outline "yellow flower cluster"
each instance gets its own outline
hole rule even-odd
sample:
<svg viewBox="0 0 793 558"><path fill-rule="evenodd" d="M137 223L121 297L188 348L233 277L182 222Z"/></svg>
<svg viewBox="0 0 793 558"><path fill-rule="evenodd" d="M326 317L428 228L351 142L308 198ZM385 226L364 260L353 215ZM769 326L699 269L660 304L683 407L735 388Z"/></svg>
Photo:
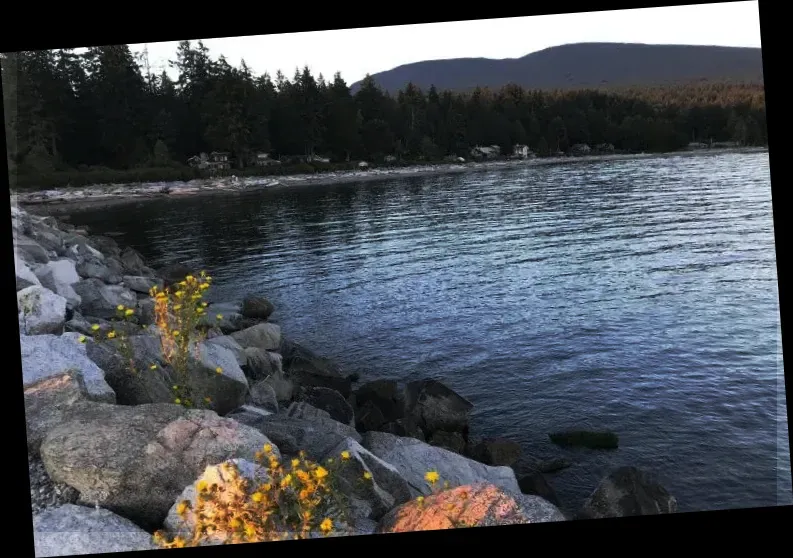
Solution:
<svg viewBox="0 0 793 558"><path fill-rule="evenodd" d="M207 397L202 398L195 394L189 393L187 378L192 349L197 350L203 335L198 326L206 314L207 302L202 299L211 285L212 278L203 271L198 276L188 275L174 286L175 290L170 288L160 289L155 286L149 292L154 302L155 323L160 339L163 359L173 370L178 380L178 385L173 386L176 392L174 402L189 407L200 404L211 405L211 400ZM215 371L220 375L224 372L219 366Z"/></svg>
<svg viewBox="0 0 793 558"><path fill-rule="evenodd" d="M345 511L337 506L338 499L334 493L333 474L331 470L306 458L303 451L296 458L286 461L279 459L271 445L267 443L256 456L266 471L263 482L255 482L244 478L232 463L223 464L226 480L221 487L201 479L196 485L197 496L194 504L187 501L180 502L176 508L177 513L190 525L191 536L187 538L177 537L168 541L163 533L156 533L155 540L160 546L168 548L199 545L210 540L222 544L308 538L312 533L319 532L328 535L343 528L333 519L344 516ZM346 451L341 453L341 461L348 461L351 455Z"/></svg>

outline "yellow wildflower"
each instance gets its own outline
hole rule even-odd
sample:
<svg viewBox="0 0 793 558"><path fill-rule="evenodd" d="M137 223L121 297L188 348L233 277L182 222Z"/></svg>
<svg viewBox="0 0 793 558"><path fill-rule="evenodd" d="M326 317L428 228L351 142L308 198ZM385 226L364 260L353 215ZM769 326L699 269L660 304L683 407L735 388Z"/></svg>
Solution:
<svg viewBox="0 0 793 558"><path fill-rule="evenodd" d="M345 451L347 450L341 452L341 456L342 460L346 460L345 461L350 459L350 455L349 451Z"/></svg>
<svg viewBox="0 0 793 558"><path fill-rule="evenodd" d="M435 484L439 479L439 474L435 471L430 471L425 474L425 480L431 484Z"/></svg>
<svg viewBox="0 0 793 558"><path fill-rule="evenodd" d="M189 282L194 280L195 278L191 275L187 275L185 279Z"/></svg>
<svg viewBox="0 0 793 558"><path fill-rule="evenodd" d="M157 368L157 364L152 364L150 367L151 370L156 370Z"/></svg>
<svg viewBox="0 0 793 558"><path fill-rule="evenodd" d="M177 330L174 330L172 333L173 337L178 337L180 334L181 333Z"/></svg>
<svg viewBox="0 0 793 558"><path fill-rule="evenodd" d="M178 292L177 290L174 294L177 298L181 298L184 294L184 292L180 290Z"/></svg>
<svg viewBox="0 0 793 558"><path fill-rule="evenodd" d="M126 316L130 316L134 314L134 310L130 308L129 308L125 310L125 314Z"/></svg>
<svg viewBox="0 0 793 558"><path fill-rule="evenodd" d="M291 474L287 474L282 480L281 482L281 486L283 487L287 486L292 482L292 478Z"/></svg>
<svg viewBox="0 0 793 558"><path fill-rule="evenodd" d="M320 528L323 532L327 534L328 533L332 530L333 526L332 522L330 518L326 518L320 523Z"/></svg>
<svg viewBox="0 0 793 558"><path fill-rule="evenodd" d="M267 453L273 452L272 451L272 445L270 444L266 444L263 446L263 450Z"/></svg>
<svg viewBox="0 0 793 558"><path fill-rule="evenodd" d="M108 338L111 339L115 338L116 334L116 332L114 331L110 331L107 335Z"/></svg>
<svg viewBox="0 0 793 558"><path fill-rule="evenodd" d="M180 516L184 515L187 510L189 505L189 501L181 501L177 506L176 511L179 516Z"/></svg>
<svg viewBox="0 0 793 558"><path fill-rule="evenodd" d="M117 307L118 312L119 311L121 311L125 310L125 306L123 304L119 304Z"/></svg>
<svg viewBox="0 0 793 558"><path fill-rule="evenodd" d="M93 324L91 327L92 330L94 331L98 331L100 328L101 327L97 324Z"/></svg>
<svg viewBox="0 0 793 558"><path fill-rule="evenodd" d="M255 527L251 524L249 523L245 525L244 531L247 537L252 538L255 536L256 532Z"/></svg>
<svg viewBox="0 0 793 558"><path fill-rule="evenodd" d="M174 401L174 403L178 405L181 404L181 399L177 398Z"/></svg>
<svg viewBox="0 0 793 558"><path fill-rule="evenodd" d="M252 496L252 500L257 503L261 502L263 500L264 496L261 492L255 492Z"/></svg>
<svg viewBox="0 0 793 558"><path fill-rule="evenodd" d="M319 466L314 472L315 476L319 479L321 479L327 476L328 475L328 471L321 466Z"/></svg>
<svg viewBox="0 0 793 558"><path fill-rule="evenodd" d="M217 320L221 320L223 319L223 315L221 314L217 314L216 317Z"/></svg>
<svg viewBox="0 0 793 558"><path fill-rule="evenodd" d="M369 480L372 478L372 474L368 471L365 471L363 474L363 478L367 480Z"/></svg>
<svg viewBox="0 0 793 558"><path fill-rule="evenodd" d="M201 303L203 307L207 307L208 305L209 304L205 301L204 301Z"/></svg>
<svg viewBox="0 0 793 558"><path fill-rule="evenodd" d="M82 335L79 338L79 342L81 343L85 343L86 341L86 336Z"/></svg>
<svg viewBox="0 0 793 558"><path fill-rule="evenodd" d="M420 506L424 501L424 497L422 496L418 496L416 500Z"/></svg>
<svg viewBox="0 0 793 558"><path fill-rule="evenodd" d="M175 537L173 541L173 545L177 548L181 548L185 547L186 543L186 541L182 538L178 536L176 537Z"/></svg>
<svg viewBox="0 0 793 558"><path fill-rule="evenodd" d="M218 367L215 369L216 373L221 374L222 374L223 370L221 367Z"/></svg>
<svg viewBox="0 0 793 558"><path fill-rule="evenodd" d="M298 459L293 459L291 462L292 467L295 468L299 466L300 460Z"/></svg>
<svg viewBox="0 0 793 558"><path fill-rule="evenodd" d="M241 525L241 523L239 519L235 517L230 522L230 526L234 529L239 528Z"/></svg>
<svg viewBox="0 0 793 558"><path fill-rule="evenodd" d="M197 491L200 492L205 492L208 488L208 483L206 480L202 479L203 480L199 480L196 486Z"/></svg>
<svg viewBox="0 0 793 558"><path fill-rule="evenodd" d="M173 307L175 311L181 310L182 306L181 304L177 304Z"/></svg>

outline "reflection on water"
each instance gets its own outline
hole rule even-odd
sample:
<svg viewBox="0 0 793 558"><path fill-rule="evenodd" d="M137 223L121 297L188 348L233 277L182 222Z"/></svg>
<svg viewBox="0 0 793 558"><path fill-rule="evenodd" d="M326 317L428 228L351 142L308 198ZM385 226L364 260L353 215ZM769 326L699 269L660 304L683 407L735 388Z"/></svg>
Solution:
<svg viewBox="0 0 793 558"><path fill-rule="evenodd" d="M454 176L409 178L377 183L289 188L223 198L180 200L74 215L73 222L124 234L119 240L137 247L156 265L183 259L210 270L216 279L215 299L237 299L251 291L271 298L286 335L303 342L366 379L440 377L475 403L474 433L514 438L530 453L548 457L561 452L547 443L548 431L585 425L619 432L622 447L611 453L571 452L576 465L550 478L563 502L576 508L608 469L626 463L656 472L686 510L770 505L791 502L770 188L767 154L727 155L576 164Z"/></svg>

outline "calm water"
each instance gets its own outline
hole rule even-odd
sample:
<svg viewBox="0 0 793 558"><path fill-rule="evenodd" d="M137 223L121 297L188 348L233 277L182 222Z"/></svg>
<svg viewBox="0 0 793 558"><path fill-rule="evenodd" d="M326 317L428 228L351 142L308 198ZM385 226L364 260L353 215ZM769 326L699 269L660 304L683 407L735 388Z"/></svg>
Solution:
<svg viewBox="0 0 793 558"><path fill-rule="evenodd" d="M592 163L359 184L283 189L223 199L179 200L74 215L73 222L91 225L95 232L123 232L118 241L136 246L155 266L184 258L212 271L215 300L238 299L246 293L261 293L272 300L285 333L368 379L439 377L475 403L475 434L510 437L538 456L566 454L547 443L549 430L584 426L616 430L622 443L617 452L568 452L577 464L549 478L565 505L576 508L610 468L629 463L656 473L686 511L791 503L791 490L768 156L764 153Z"/></svg>

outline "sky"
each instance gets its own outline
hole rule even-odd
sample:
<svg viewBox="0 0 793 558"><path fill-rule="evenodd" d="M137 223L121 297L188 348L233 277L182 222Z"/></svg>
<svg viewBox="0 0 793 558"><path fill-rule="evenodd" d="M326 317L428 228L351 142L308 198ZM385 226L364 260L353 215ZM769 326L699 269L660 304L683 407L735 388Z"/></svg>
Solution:
<svg viewBox="0 0 793 558"><path fill-rule="evenodd" d="M321 74L329 80L338 71L349 85L366 76L402 65L425 60L471 57L516 58L549 47L578 42L617 42L759 47L761 39L758 6L756 0L695 5L453 22L222 38L203 40L212 58L224 55L230 64L238 66L243 59L257 76L269 71L272 77L279 69L290 79L296 70L307 65L315 76ZM147 48L150 66L158 74L164 69L175 78L175 72L168 68L168 61L176 58L177 41L129 45L135 53ZM195 41L201 37L183 37Z"/></svg>

